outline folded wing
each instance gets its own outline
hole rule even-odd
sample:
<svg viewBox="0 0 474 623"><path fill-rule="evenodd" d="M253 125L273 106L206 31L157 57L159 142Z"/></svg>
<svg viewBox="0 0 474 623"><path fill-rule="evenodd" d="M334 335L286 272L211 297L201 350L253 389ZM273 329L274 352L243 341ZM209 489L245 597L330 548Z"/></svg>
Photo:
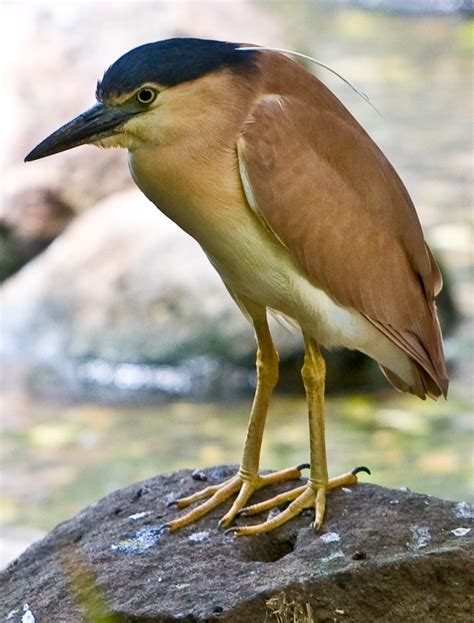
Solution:
<svg viewBox="0 0 474 623"><path fill-rule="evenodd" d="M425 243L415 209L405 188L392 166L366 133L342 106L324 106L291 96L266 95L260 98L243 128L237 147L242 181L250 206L287 248L315 285L321 288L339 304L359 311L376 327L409 355L418 374L418 387L409 389L422 397L446 395L448 382L440 331L434 299L441 288L441 277L431 254ZM406 386L391 370L383 370L391 382L400 389L407 390ZM325 98L333 97L326 89Z"/></svg>

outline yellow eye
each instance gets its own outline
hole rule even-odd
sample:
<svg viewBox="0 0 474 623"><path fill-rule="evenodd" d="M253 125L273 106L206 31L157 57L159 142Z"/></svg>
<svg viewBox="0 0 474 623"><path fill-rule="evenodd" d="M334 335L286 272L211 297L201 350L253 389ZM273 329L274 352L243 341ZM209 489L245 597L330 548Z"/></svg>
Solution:
<svg viewBox="0 0 474 623"><path fill-rule="evenodd" d="M135 96L136 99L140 104L147 105L151 104L157 97L157 91L149 87L144 87L137 92Z"/></svg>

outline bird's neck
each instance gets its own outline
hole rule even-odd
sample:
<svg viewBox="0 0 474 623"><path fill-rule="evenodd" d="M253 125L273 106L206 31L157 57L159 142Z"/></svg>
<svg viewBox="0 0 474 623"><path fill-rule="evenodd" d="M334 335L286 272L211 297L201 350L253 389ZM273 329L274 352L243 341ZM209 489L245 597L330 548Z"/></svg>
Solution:
<svg viewBox="0 0 474 623"><path fill-rule="evenodd" d="M232 84L222 84L220 101L212 102L203 91L203 105L201 109L194 100L194 115L190 115L184 101L171 110L169 118L162 116L156 130L155 140L129 152L129 164L133 178L144 194L170 218L191 235L207 250L221 228L231 226L233 207L243 201L243 193L238 170L236 143L240 130L252 106L252 100L255 96L249 91L247 97L236 98ZM174 92L173 103L179 100ZM182 98L186 95L184 88Z"/></svg>

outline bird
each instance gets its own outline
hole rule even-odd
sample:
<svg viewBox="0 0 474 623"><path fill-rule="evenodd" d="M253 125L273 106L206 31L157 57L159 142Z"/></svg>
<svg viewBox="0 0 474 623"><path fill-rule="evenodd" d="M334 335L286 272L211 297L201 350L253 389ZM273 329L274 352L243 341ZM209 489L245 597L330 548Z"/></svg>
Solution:
<svg viewBox="0 0 474 623"><path fill-rule="evenodd" d="M230 294L253 327L256 338L256 386L239 470L231 478L175 502L179 509L192 507L166 525L171 532L187 526L234 497L219 525L239 536L260 534L276 528L308 509L314 509L313 529L319 530L323 524L328 490L357 483L359 471L371 472L364 466L329 479L326 451L324 401L326 370L321 347L355 349L373 358L394 388L423 398L446 397L449 383L435 299L442 286L442 277L424 237L415 207L401 179L384 154L338 98L316 76L286 54L250 44L185 37L146 43L126 52L107 69L96 87L96 104L42 140L24 159L29 162L86 144L127 149L130 172L137 186L153 204L198 242ZM269 473L260 473L260 452L269 403L278 379L279 359L268 324L268 314L278 314L300 328L304 342L303 383L308 404L310 463ZM252 494L263 487L294 480L298 486L257 504L250 504ZM283 505L287 507L258 524L235 526L236 516L251 516ZM304 468L310 469L308 479L301 479Z"/></svg>

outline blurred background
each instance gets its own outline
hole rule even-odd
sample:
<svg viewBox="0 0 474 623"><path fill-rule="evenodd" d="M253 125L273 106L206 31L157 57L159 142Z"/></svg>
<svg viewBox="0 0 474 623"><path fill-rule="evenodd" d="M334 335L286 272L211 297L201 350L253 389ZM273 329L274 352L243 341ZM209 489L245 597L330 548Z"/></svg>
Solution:
<svg viewBox="0 0 474 623"><path fill-rule="evenodd" d="M144 42L185 35L250 42L299 50L331 65L368 95L382 116L328 72L317 68L317 75L337 94L385 152L403 179L415 203L428 240L444 272L445 288L439 302L452 381L449 401L427 402L394 392L373 364L354 352L329 354L327 417L330 474L335 475L362 463L371 466L374 482L458 500L472 499L472 397L474 304L472 274L472 92L473 8L471 1L453 0L254 1L231 0L207 2L2 2L2 198L0 218L1 336L1 490L2 562L6 562L55 525L112 490L159 473L239 461L255 380L253 368L255 346L252 332L197 245L156 210L132 185L123 152L84 147L25 166L23 156L49 133L93 103L96 80L120 54ZM308 456L306 408L299 375L302 359L302 339L274 322L272 327L282 361L281 385L273 400L264 440L262 467L278 469L306 461Z"/></svg>

